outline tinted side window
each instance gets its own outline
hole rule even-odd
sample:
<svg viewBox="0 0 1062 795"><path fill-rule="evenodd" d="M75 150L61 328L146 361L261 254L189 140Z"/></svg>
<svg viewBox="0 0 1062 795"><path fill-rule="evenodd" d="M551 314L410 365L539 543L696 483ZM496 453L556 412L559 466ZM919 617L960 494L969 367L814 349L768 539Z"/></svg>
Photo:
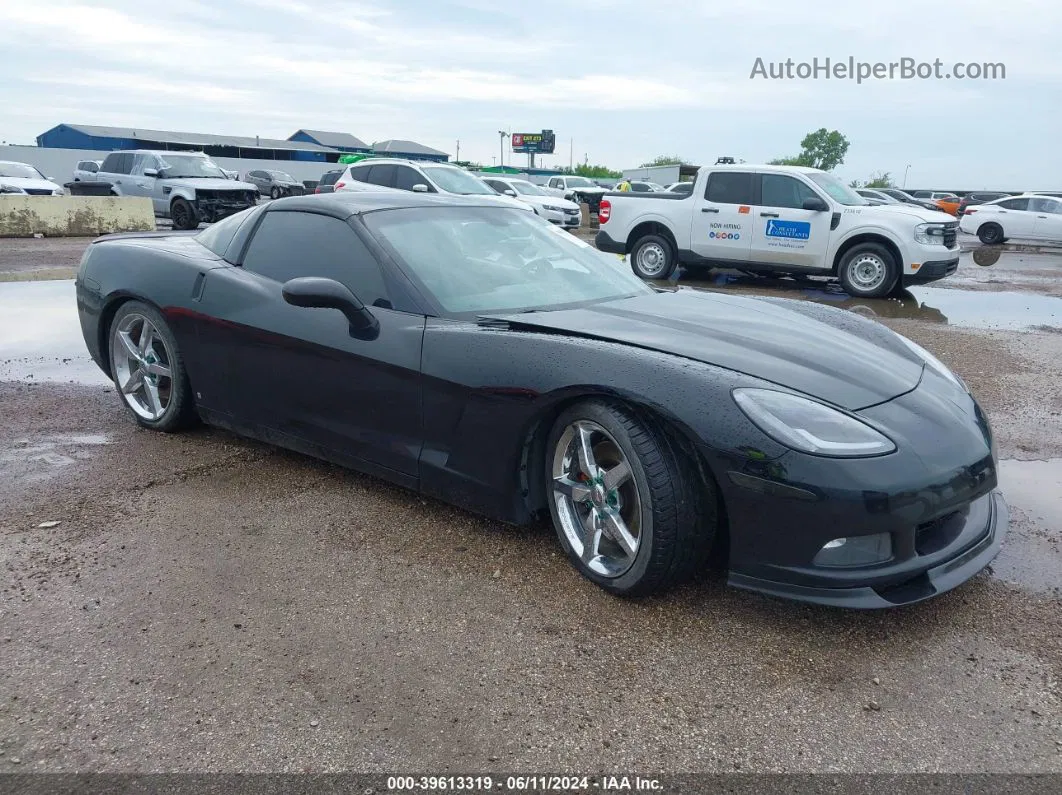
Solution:
<svg viewBox="0 0 1062 795"><path fill-rule="evenodd" d="M370 166L367 182L385 187L390 187L394 184L395 166L392 164L384 164Z"/></svg>
<svg viewBox="0 0 1062 795"><path fill-rule="evenodd" d="M727 172L716 172L709 175L705 196L708 201L727 204L753 204L753 174L742 172Z"/></svg>
<svg viewBox="0 0 1062 795"><path fill-rule="evenodd" d="M801 209L806 198L817 198L816 192L799 180L790 176L775 174L761 174L761 196L760 205L767 207L772 207Z"/></svg>
<svg viewBox="0 0 1062 795"><path fill-rule="evenodd" d="M631 192L650 192L649 186L642 183L631 183Z"/></svg>
<svg viewBox="0 0 1062 795"><path fill-rule="evenodd" d="M350 173L351 179L362 182L368 182L368 178L369 166L363 166L358 168L351 168Z"/></svg>
<svg viewBox="0 0 1062 795"><path fill-rule="evenodd" d="M322 177L320 181L320 185L334 185L338 181L338 177L343 172L335 171L330 172L326 172Z"/></svg>
<svg viewBox="0 0 1062 795"><path fill-rule="evenodd" d="M106 157L100 170L108 173L129 174L132 158L132 154L124 153L111 153Z"/></svg>
<svg viewBox="0 0 1062 795"><path fill-rule="evenodd" d="M504 193L505 190L510 189L505 184L501 182L496 180L486 179L485 182L493 189L499 193Z"/></svg>
<svg viewBox="0 0 1062 795"><path fill-rule="evenodd" d="M1029 198L1014 198L1007 200L998 202L998 206L1010 210L1027 210L1029 206Z"/></svg>
<svg viewBox="0 0 1062 795"><path fill-rule="evenodd" d="M211 225L196 236L198 242L220 257L224 257L229 246L241 226L251 218L256 211L253 208L239 212Z"/></svg>
<svg viewBox="0 0 1062 795"><path fill-rule="evenodd" d="M427 180L422 177L415 169L407 166L395 166L394 187L404 190L412 191L414 185L421 184L427 185Z"/></svg>
<svg viewBox="0 0 1062 795"><path fill-rule="evenodd" d="M267 212L255 232L244 257L243 268L280 283L301 276L316 276L334 279L346 285L364 304L390 308L391 304L380 266L371 253L346 223L332 217L300 212ZM313 240L313 246L306 246L307 240Z"/></svg>

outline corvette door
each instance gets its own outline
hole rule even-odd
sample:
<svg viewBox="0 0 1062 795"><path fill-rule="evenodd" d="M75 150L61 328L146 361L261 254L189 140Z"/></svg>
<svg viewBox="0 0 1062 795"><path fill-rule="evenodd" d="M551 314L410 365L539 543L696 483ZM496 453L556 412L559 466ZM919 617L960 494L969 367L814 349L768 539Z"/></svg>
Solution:
<svg viewBox="0 0 1062 795"><path fill-rule="evenodd" d="M420 360L425 316L392 309L392 289L376 258L346 221L321 214L289 211L266 211L243 256L243 266L211 271L202 297L203 311L215 318L203 340L226 375L222 395L201 395L200 402L223 411L235 425L249 426L255 435L415 486L421 442L421 395ZM294 307L283 301L282 283L299 275L332 278L346 285L375 315L381 327L375 340L352 337L347 319L339 310Z"/></svg>

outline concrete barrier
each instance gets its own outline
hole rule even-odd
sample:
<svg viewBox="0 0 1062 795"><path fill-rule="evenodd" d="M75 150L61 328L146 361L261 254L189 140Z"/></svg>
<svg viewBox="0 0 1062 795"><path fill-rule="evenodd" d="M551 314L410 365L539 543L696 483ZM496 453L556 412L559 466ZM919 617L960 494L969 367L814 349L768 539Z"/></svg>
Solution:
<svg viewBox="0 0 1062 795"><path fill-rule="evenodd" d="M1 195L0 200L0 237L31 237L39 233L47 237L76 236L94 236L106 233L129 231L150 231L156 229L152 201L143 197L44 196Z"/></svg>

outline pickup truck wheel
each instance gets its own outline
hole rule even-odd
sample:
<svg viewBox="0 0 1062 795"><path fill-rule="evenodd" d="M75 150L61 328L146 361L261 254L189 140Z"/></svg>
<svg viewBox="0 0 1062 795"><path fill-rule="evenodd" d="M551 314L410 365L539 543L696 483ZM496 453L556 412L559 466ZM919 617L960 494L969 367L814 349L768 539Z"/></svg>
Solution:
<svg viewBox="0 0 1062 795"><path fill-rule="evenodd" d="M677 261L673 248L668 240L658 235L647 235L636 242L631 253L631 262L633 271L641 278L657 280L670 278L676 269Z"/></svg>
<svg viewBox="0 0 1062 795"><path fill-rule="evenodd" d="M874 243L864 243L855 246L845 253L840 265L838 274L843 287L851 296L875 298L887 296L899 279L898 269L891 254L884 246Z"/></svg>
<svg viewBox="0 0 1062 795"><path fill-rule="evenodd" d="M178 197L173 200L170 210L170 215L173 227L176 230L188 231L198 228L198 217L194 207L184 198Z"/></svg>
<svg viewBox="0 0 1062 795"><path fill-rule="evenodd" d="M987 245L996 245L1002 243L1004 239L1003 230L999 224L995 223L987 223L980 226L977 231L977 235L980 241Z"/></svg>

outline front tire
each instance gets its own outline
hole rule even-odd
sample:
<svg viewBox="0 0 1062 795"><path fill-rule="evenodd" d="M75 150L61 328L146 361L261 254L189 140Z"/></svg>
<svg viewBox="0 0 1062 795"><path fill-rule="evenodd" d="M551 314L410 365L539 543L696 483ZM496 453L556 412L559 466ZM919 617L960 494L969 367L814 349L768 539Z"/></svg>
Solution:
<svg viewBox="0 0 1062 795"><path fill-rule="evenodd" d="M659 235L648 235L641 238L635 243L630 256L633 272L643 279L652 280L665 280L671 278L677 267L677 258L670 241Z"/></svg>
<svg viewBox="0 0 1062 795"><path fill-rule="evenodd" d="M992 222L983 224L978 228L977 233L978 238L983 244L990 245L998 245L1004 243L1004 230L999 224Z"/></svg>
<svg viewBox="0 0 1062 795"><path fill-rule="evenodd" d="M274 186L270 192L270 197L272 200L276 200L280 198L281 194L280 187Z"/></svg>
<svg viewBox="0 0 1062 795"><path fill-rule="evenodd" d="M646 595L669 587L685 579L706 561L715 521L702 522L704 488L663 432L625 407L592 399L567 409L556 420L547 441L546 472L547 501L560 544L577 570L585 577L611 593L628 596Z"/></svg>
<svg viewBox="0 0 1062 795"><path fill-rule="evenodd" d="M143 427L164 432L173 432L194 423L196 416L190 385L175 338L161 313L151 305L131 300L120 307L114 317L109 333L109 345L111 372L118 393L138 423Z"/></svg>
<svg viewBox="0 0 1062 795"><path fill-rule="evenodd" d="M199 224L198 216L195 209L190 202L183 198L179 197L173 200L170 210L170 216L174 230L188 231L197 229Z"/></svg>
<svg viewBox="0 0 1062 795"><path fill-rule="evenodd" d="M882 245L875 243L863 243L853 247L845 253L839 266L838 275L846 292L855 297L872 298L884 297L890 293L899 280L899 268L890 251Z"/></svg>

